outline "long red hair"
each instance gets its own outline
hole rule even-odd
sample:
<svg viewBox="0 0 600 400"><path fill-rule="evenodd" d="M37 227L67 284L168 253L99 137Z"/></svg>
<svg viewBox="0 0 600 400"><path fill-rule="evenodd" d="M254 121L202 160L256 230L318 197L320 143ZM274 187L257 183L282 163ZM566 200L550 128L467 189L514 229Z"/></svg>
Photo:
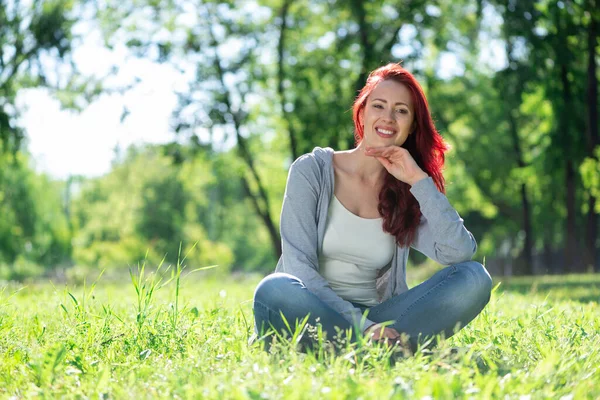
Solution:
<svg viewBox="0 0 600 400"><path fill-rule="evenodd" d="M408 137L402 147L408 150L419 166L431 177L439 190L445 194L445 182L442 172L445 159L444 154L449 148L435 128L424 92L414 76L398 64L390 63L371 72L365 85L357 96L353 106L353 117L355 128L355 137L357 146L364 138L364 129L361 117L369 96L379 82L390 79L405 85L411 91L414 107L414 130ZM407 248L413 241L422 216L418 202L410 192L410 186L387 173L379 197L378 210L383 219L383 230L395 236L397 244Z"/></svg>

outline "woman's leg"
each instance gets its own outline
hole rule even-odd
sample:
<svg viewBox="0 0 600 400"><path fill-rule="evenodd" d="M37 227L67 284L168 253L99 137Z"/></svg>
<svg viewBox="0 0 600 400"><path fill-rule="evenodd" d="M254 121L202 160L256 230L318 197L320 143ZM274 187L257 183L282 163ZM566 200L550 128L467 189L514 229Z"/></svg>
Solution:
<svg viewBox="0 0 600 400"><path fill-rule="evenodd" d="M331 340L336 333L336 328L346 331L351 328L351 324L338 313L323 302L318 297L308 290L301 280L291 275L283 273L275 273L264 278L257 287L254 294L254 305L255 327L258 334L265 334L270 327L281 334L289 335L293 333L297 324L304 320L308 314L308 319L307 323L316 327L318 323L321 324L323 332L327 334L327 339ZM308 335L304 335L302 343L315 344ZM283 319L282 314L292 331L291 333Z"/></svg>
<svg viewBox="0 0 600 400"><path fill-rule="evenodd" d="M408 334L411 348L415 352L419 344L439 334L443 334L447 338L466 325L480 313L490 299L492 281L487 271L480 263L470 261L450 266L434 274L431 278L419 285L376 306L369 309L368 318L373 321L378 322L393 321L392 327L399 332Z"/></svg>

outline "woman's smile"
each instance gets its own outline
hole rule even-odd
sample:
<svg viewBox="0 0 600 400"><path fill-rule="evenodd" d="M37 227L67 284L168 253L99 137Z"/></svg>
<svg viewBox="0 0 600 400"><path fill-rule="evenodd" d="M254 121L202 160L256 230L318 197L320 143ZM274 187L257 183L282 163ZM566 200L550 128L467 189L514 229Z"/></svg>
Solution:
<svg viewBox="0 0 600 400"><path fill-rule="evenodd" d="M392 80L387 80L379 83L368 98L367 103L361 116L362 121L364 125L364 144L368 146L381 146L392 145L401 146L412 132L414 118L413 101L411 93L407 87L403 84Z"/></svg>
<svg viewBox="0 0 600 400"><path fill-rule="evenodd" d="M395 135L396 134L396 130L391 128L376 127L375 130L378 135L385 138L389 138Z"/></svg>

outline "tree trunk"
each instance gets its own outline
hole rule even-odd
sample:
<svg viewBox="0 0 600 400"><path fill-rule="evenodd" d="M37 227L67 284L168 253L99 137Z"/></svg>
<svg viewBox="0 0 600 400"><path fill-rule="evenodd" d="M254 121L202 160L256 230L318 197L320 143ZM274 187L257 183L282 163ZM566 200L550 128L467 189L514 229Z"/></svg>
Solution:
<svg viewBox="0 0 600 400"><path fill-rule="evenodd" d="M588 66L587 73L588 77L587 88L588 118L588 147L589 151L588 156L594 157L594 149L599 144L598 121L598 87L596 55L598 28L598 23L596 19L596 15L592 12L590 24L588 31ZM592 267L595 271L600 272L600 264L596 260L596 246L598 226L598 217L595 211L596 198L590 195L588 202L588 212L586 220L586 235L584 259L585 267L588 268ZM594 5L594 1L590 1Z"/></svg>
<svg viewBox="0 0 600 400"><path fill-rule="evenodd" d="M577 239L576 216L576 203L575 172L573 162L572 160L568 159L565 168L565 184L567 192L566 198L567 215L565 229L565 267L566 271L581 272L581 267L579 262L577 259Z"/></svg>
<svg viewBox="0 0 600 400"><path fill-rule="evenodd" d="M523 169L526 165L520 140L517 119L519 107L522 102L522 94L524 91L524 82L520 76L513 76L513 79L507 79L508 84L511 87L504 91L506 94L504 101L506 105L509 129L513 150L518 168ZM524 247L517 263L517 268L516 273L519 275L533 275L533 238L531 217L527 186L523 181L520 186L521 208L522 215L521 219L522 228L525 236L524 241ZM513 51L513 43L506 29L505 34L506 51L509 63L515 62L512 57ZM516 81L512 80L516 77Z"/></svg>
<svg viewBox="0 0 600 400"><path fill-rule="evenodd" d="M220 84L225 94L224 101L228 112L233 119L234 129L237 141L237 150L239 155L248 167L259 192L255 194L251 189L245 177L241 177L246 195L250 198L259 217L263 222L270 236L274 253L278 259L282 255L281 246L279 233L271 216L270 205L269 199L255 164L253 156L244 138L241 133L241 123L239 113L232 109L231 94L224 81L225 70L224 71L219 57L215 51L214 65L216 69ZM211 32L212 47L216 48L217 42Z"/></svg>
<svg viewBox="0 0 600 400"><path fill-rule="evenodd" d="M290 148L292 160L298 159L299 155L296 133L293 126L290 113L285 108L286 103L284 85L285 74L284 71L284 62L285 40L287 28L287 17L290 6L292 2L291 0L286 0L282 6L280 14L281 23L279 40L278 45L278 74L277 72L278 82L277 89L280 100L281 110L283 116L287 124L290 142Z"/></svg>
<svg viewBox="0 0 600 400"><path fill-rule="evenodd" d="M522 255L522 259L516 272L520 275L533 275L533 247L532 226L530 212L530 204L527 192L527 188L525 183L522 183L520 189L522 216L522 225L525 236L525 241ZM519 168L524 168L526 165L523 158L518 132L517 123L509 105L508 116L513 147L513 150L517 159L517 164Z"/></svg>
<svg viewBox="0 0 600 400"><path fill-rule="evenodd" d="M281 255L281 246L279 233L271 216L269 199L255 165L253 157L246 143L246 139L240 134L240 125L234 113L234 123L238 147L238 151L249 168L258 188L258 194L252 192L245 178L242 177L246 192L252 201L259 216L265 225L269 233L273 248L274 253L278 259ZM230 107L229 101L227 101L227 106ZM262 207L260 206L259 199L262 203Z"/></svg>
<svg viewBox="0 0 600 400"><path fill-rule="evenodd" d="M552 242L551 238L553 234L547 230L544 231L543 246L543 251L542 260L543 264L546 268L546 273L555 274L560 274L562 271L562 264L557 262L557 261L553 254Z"/></svg>
<svg viewBox="0 0 600 400"><path fill-rule="evenodd" d="M372 61L374 57L374 47L369 38L369 30L366 18L366 13L364 7L364 2L361 0L352 0L351 5L352 11L358 24L360 42L362 47L363 55L360 74L355 83L356 94L364 86L369 70L369 65Z"/></svg>
<svg viewBox="0 0 600 400"><path fill-rule="evenodd" d="M281 257L282 253L281 240L278 231L269 215L265 214L262 210L255 194L251 190L247 180L245 177L241 177L241 182L246 193L247 197L249 197L251 201L256 212L259 216L263 222L269 233L273 249L277 260Z"/></svg>
<svg viewBox="0 0 600 400"><path fill-rule="evenodd" d="M600 272L600 263L597 262L596 257L596 244L598 233L598 216L595 211L595 205L597 200L594 196L590 195L588 199L588 210L586 218L586 237L584 258L584 265L586 269L590 269L596 272Z"/></svg>
<svg viewBox="0 0 600 400"><path fill-rule="evenodd" d="M577 239L576 216L576 193L575 172L572 155L567 152L566 156L565 171L565 181L566 195L565 202L567 213L565 228L565 246L564 250L565 258L565 271L570 272L579 272L581 269L577 257ZM570 136L570 125L569 120L572 116L570 112L571 100L571 92L570 83L568 79L568 73L567 66L563 63L560 67L560 76L562 85L564 110L561 116L562 135ZM562 142L568 142L567 138Z"/></svg>
<svg viewBox="0 0 600 400"><path fill-rule="evenodd" d="M357 96L359 92L365 84L369 71L369 66L374 56L374 52L373 43L370 42L369 35L369 29L366 20L366 15L363 0L351 0L351 6L352 12L358 24L359 29L358 33L363 53L363 56L361 66L361 71L354 85L355 89L355 96ZM347 139L347 148L355 148L355 141L354 136Z"/></svg>
<svg viewBox="0 0 600 400"><path fill-rule="evenodd" d="M532 229L529 200L527 194L527 189L525 184L521 184L521 194L523 226L525 238L523 253L524 264L520 272L525 275L533 275L533 246Z"/></svg>

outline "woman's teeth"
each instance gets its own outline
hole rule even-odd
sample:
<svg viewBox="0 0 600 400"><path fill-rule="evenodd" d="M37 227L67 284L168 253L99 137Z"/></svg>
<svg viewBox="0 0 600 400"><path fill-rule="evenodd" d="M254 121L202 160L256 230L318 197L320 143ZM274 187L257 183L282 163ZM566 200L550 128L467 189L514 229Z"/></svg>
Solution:
<svg viewBox="0 0 600 400"><path fill-rule="evenodd" d="M394 131L378 128L376 128L376 131L381 134L383 135L390 136L394 134L395 133Z"/></svg>

